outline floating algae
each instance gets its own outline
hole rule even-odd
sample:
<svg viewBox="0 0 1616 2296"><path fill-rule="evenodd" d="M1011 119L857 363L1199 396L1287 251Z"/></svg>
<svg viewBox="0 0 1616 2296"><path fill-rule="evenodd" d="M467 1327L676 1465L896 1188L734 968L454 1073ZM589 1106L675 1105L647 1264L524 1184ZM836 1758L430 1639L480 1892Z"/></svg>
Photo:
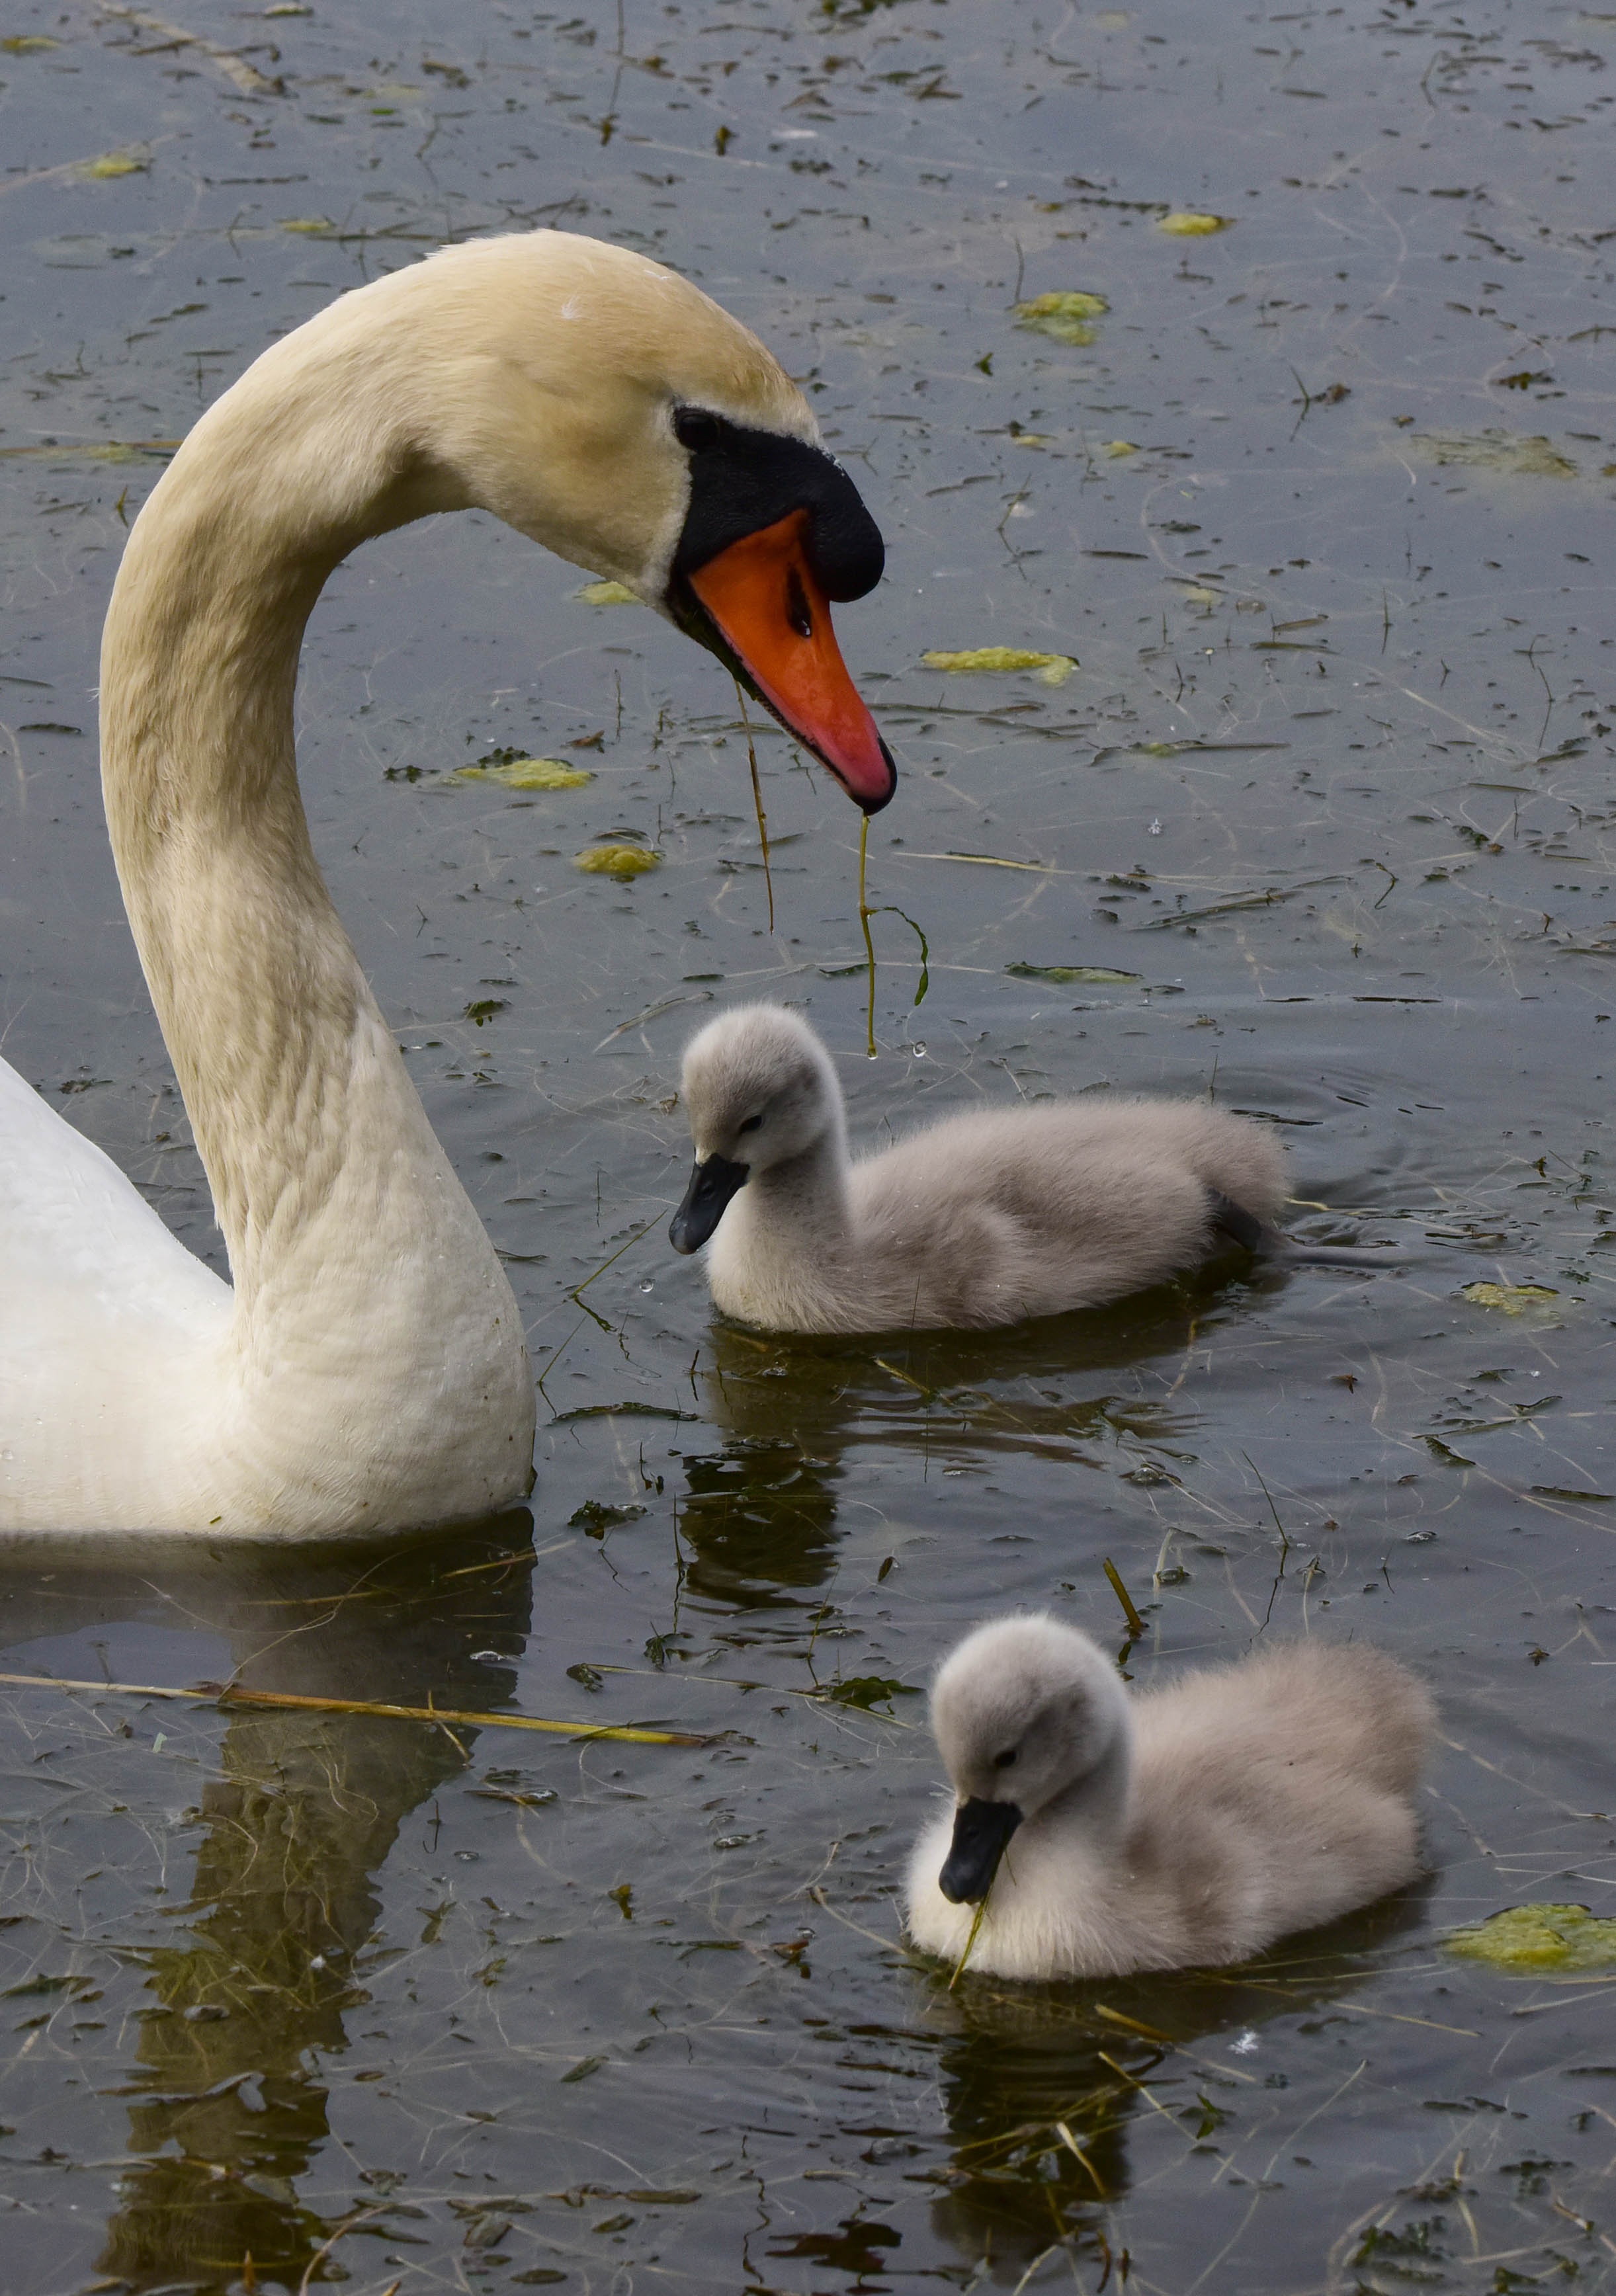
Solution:
<svg viewBox="0 0 1616 2296"><path fill-rule="evenodd" d="M1079 665L1072 656L1003 646L995 646L953 652L930 650L921 656L925 667L956 674L997 673L1034 670L1046 685L1060 686Z"/></svg>
<svg viewBox="0 0 1616 2296"><path fill-rule="evenodd" d="M1584 1905L1540 1903L1501 1910L1480 1924L1453 1931L1442 1942L1448 1952L1523 1973L1574 1972L1608 1967L1616 1963L1616 1919L1595 1917Z"/></svg>
<svg viewBox="0 0 1616 2296"><path fill-rule="evenodd" d="M1093 321L1107 313L1110 308L1104 297L1079 291L1055 291L1014 305L1018 324L1060 342L1079 347L1089 346L1097 339Z"/></svg>
<svg viewBox="0 0 1616 2296"><path fill-rule="evenodd" d="M585 873L604 874L625 882L653 870L660 865L661 856L639 846L615 842L603 842L583 850L575 857L574 866Z"/></svg>
<svg viewBox="0 0 1616 2296"><path fill-rule="evenodd" d="M329 218L323 217L302 217L283 219L279 228L291 234L305 235L325 235L334 233L335 226Z"/></svg>
<svg viewBox="0 0 1616 2296"><path fill-rule="evenodd" d="M83 178L95 180L116 178L148 170L151 165L149 159L121 152L110 152L84 163L77 170Z"/></svg>
<svg viewBox="0 0 1616 2296"><path fill-rule="evenodd" d="M1040 965L1020 960L1005 965L1006 973L1018 978L1045 980L1059 985L1128 985L1142 980L1143 976L1134 972L1089 965Z"/></svg>
<svg viewBox="0 0 1616 2296"><path fill-rule="evenodd" d="M1540 1302L1556 1300L1560 1294L1552 1288L1534 1284L1507 1285L1481 1281L1462 1286L1461 1295L1477 1305L1498 1308L1510 1315L1521 1315Z"/></svg>
<svg viewBox="0 0 1616 2296"><path fill-rule="evenodd" d="M504 757L462 767L447 777L451 783L493 783L516 791L559 791L584 786L595 777L593 773L558 758L529 757Z"/></svg>
<svg viewBox="0 0 1616 2296"><path fill-rule="evenodd" d="M1216 215L1188 211L1172 211L1160 217L1158 227L1168 234L1182 236L1198 236L1213 234L1228 227L1231 219Z"/></svg>
<svg viewBox="0 0 1616 2296"><path fill-rule="evenodd" d="M587 585L573 594L579 600L598 607L637 604L641 603L635 592L617 580L603 579Z"/></svg>
<svg viewBox="0 0 1616 2296"><path fill-rule="evenodd" d="M1524 435L1490 428L1473 433L1453 432L1405 433L1404 444L1439 465L1489 469L1508 475L1566 479L1579 476L1578 465L1540 434Z"/></svg>

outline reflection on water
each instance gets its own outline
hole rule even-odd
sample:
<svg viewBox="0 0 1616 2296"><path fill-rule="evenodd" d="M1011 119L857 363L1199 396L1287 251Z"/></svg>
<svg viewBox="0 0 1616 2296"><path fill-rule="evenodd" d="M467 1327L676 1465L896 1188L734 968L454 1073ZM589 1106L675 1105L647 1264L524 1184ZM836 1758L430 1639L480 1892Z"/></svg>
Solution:
<svg viewBox="0 0 1616 2296"><path fill-rule="evenodd" d="M932 2212L933 2229L964 2258L988 2259L995 2284L1016 2284L1035 2259L1059 2243L1109 2259L1127 2276L1126 2260L1111 2257L1107 2212L1134 2187L1139 2176L1131 2156L1142 2120L1179 2161L1199 2154L1214 2172L1226 2148L1217 2133L1236 2116L1250 2123L1252 2102L1279 2109L1287 2078L1260 2073L1263 2030L1279 2016L1343 2006L1374 1970L1374 1956L1419 1927L1428 1890L1421 1885L1232 1972L1048 1988L1012 1987L967 1976L951 1994L947 1975L933 1976L928 2021L945 2036L938 2060L953 2161Z"/></svg>
<svg viewBox="0 0 1616 2296"><path fill-rule="evenodd" d="M139 1952L152 2003L135 2013L137 2063L117 2092L129 2097L127 2150L138 2164L126 2172L98 2268L133 2290L176 2284L219 2288L252 2275L296 2289L332 2227L298 2199L297 2181L331 2137L323 2061L349 2049L352 2013L368 2003L365 1954L380 1909L376 1879L406 1816L465 1768L476 1731L340 1714L255 1712L228 1716L196 1816L199 1836L188 1896L167 1910L178 1932L174 1942ZM313 1696L490 1710L509 1703L518 1657L530 1626L531 1519L519 1512L466 1535L385 1559L288 1552L197 1555L152 1541L138 1577L20 1574L0 1590L8 1644L29 1640L45 1622L57 1638L139 1610L181 1609L194 1626L226 1639L242 1686Z"/></svg>

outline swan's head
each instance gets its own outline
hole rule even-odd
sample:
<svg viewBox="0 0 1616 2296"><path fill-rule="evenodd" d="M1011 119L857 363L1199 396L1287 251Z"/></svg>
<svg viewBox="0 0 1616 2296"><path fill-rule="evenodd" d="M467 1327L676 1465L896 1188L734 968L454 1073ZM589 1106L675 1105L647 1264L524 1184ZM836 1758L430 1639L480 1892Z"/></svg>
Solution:
<svg viewBox="0 0 1616 2296"><path fill-rule="evenodd" d="M801 1155L831 1135L841 1137L843 1120L841 1089L825 1046L806 1022L780 1006L760 1004L733 1010L711 1022L690 1042L683 1062L682 1089L695 1150L695 1162L688 1189L669 1227L670 1241L682 1254L694 1252L712 1235L728 1202L753 1173Z"/></svg>
<svg viewBox="0 0 1616 2296"><path fill-rule="evenodd" d="M848 474L823 447L808 403L761 342L688 281L634 252L579 235L541 232L455 246L386 283L411 321L412 373L399 378L425 416L422 450L458 477L470 499L587 570L618 580L715 653L797 740L825 763L866 813L885 806L896 784L893 762L841 660L829 604L865 595L882 574L883 540Z"/></svg>
<svg viewBox="0 0 1616 2296"><path fill-rule="evenodd" d="M1006 1845L1017 1826L1058 1796L1096 1775L1111 1787L1130 1740L1127 1694L1112 1664L1087 1636L1046 1615L996 1620L974 1630L945 1660L932 1685L931 1723L957 1799L951 1848L939 1879L942 1894L956 1904L985 1898Z"/></svg>

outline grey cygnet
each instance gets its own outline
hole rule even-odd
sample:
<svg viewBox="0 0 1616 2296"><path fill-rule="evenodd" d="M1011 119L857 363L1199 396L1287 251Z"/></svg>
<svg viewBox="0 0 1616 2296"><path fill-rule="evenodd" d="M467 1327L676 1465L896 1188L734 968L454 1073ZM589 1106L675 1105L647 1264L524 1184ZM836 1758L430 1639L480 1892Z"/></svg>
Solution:
<svg viewBox="0 0 1616 2296"><path fill-rule="evenodd" d="M1235 1242L1250 1250L1364 1263L1369 1254L1294 1252L1272 1225L1284 1196L1284 1157L1270 1127L1202 1103L1107 1095L945 1118L882 1152L850 1159L842 1094L828 1051L808 1023L782 1007L761 1003L725 1013L693 1038L685 1055L682 1086L697 1159L689 1187L669 1228L674 1248L689 1254L708 1242L711 1296L725 1313L763 1328L819 1332L986 1327L1103 1304L1162 1283Z"/></svg>
<svg viewBox="0 0 1616 2296"><path fill-rule="evenodd" d="M1420 1866L1414 1795L1435 1726L1435 1705L1422 1682L1386 1652L1365 1646L1296 1643L1131 1694L1110 1660L1085 1634L1047 1615L997 1620L976 1629L944 1661L932 1689L931 1722L954 1789L947 1806L924 1828L910 1860L906 1888L908 1934L920 1948L957 1962L982 1906L968 1968L1011 1979L1042 1980L1232 1963L1372 1901L1413 1879Z"/></svg>

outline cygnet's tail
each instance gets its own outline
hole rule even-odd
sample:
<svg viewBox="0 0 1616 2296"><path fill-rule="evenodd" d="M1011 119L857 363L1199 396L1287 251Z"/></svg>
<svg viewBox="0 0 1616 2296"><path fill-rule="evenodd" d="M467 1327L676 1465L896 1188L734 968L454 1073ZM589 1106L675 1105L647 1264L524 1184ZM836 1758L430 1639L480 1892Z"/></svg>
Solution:
<svg viewBox="0 0 1616 2296"><path fill-rule="evenodd" d="M1285 1265L1307 1265L1375 1271L1408 1263L1413 1256L1394 1247L1360 1248L1315 1244L1294 1239L1262 1222L1229 1198L1214 1190L1209 1193L1214 1228L1257 1257Z"/></svg>

